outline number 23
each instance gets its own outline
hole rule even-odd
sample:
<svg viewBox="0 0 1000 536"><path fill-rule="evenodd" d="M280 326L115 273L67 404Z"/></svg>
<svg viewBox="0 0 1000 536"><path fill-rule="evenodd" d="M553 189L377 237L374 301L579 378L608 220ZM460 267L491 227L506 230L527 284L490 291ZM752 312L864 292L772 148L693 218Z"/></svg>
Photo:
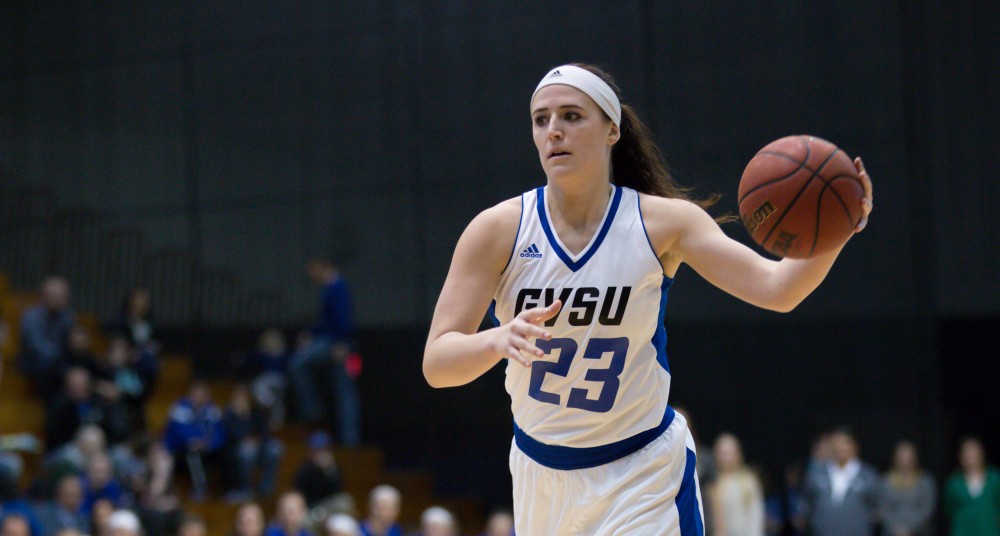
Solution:
<svg viewBox="0 0 1000 536"><path fill-rule="evenodd" d="M586 372L585 380L603 383L597 399L588 398L589 390L575 387L570 390L567 407L602 413L610 410L614 404L620 384L619 377L623 370L629 343L628 337L618 338L599 338L591 339L583 354L583 359L600 359L606 353L612 353L610 365L605 369L591 369ZM561 401L560 395L541 390L545 375L549 373L566 377L578 349L577 341L569 338L556 338L547 341L542 339L536 340L536 346L547 355L558 349L560 355L556 361L536 361L532 363L528 395L541 402L559 405Z"/></svg>

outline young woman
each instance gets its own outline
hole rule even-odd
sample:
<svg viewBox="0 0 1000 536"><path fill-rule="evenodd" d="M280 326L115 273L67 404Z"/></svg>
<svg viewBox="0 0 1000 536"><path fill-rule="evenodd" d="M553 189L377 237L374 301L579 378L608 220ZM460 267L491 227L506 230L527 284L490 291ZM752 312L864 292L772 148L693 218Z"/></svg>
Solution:
<svg viewBox="0 0 1000 536"><path fill-rule="evenodd" d="M769 261L725 235L703 207L711 203L693 201L672 180L646 127L629 106L620 104L620 93L611 77L594 67L578 64L555 67L540 82L530 103L533 138L547 181L546 186L493 206L475 217L460 239L431 324L423 362L424 376L433 387L459 386L470 382L507 357L507 390L511 396L515 425L511 461L517 534L703 534L703 525L692 440L684 420L667 405L671 377L665 353L664 313L668 290L681 263L687 263L710 282L744 301L772 310L790 311L819 285L840 251L804 260ZM859 159L855 161L866 188L861 229L871 209L871 185ZM481 317L488 309L497 327L477 333Z"/></svg>
<svg viewBox="0 0 1000 536"><path fill-rule="evenodd" d="M950 521L950 536L1000 536L1000 470L987 464L983 444L976 437L964 437L959 444L959 468L949 478L944 489L944 506L945 512Z"/></svg>
<svg viewBox="0 0 1000 536"><path fill-rule="evenodd" d="M762 483L756 473L745 464L741 444L735 435L725 432L717 438L713 449L718 475L707 500L713 501L712 511L715 516L714 528L716 536L763 536L765 523L764 512L764 495Z"/></svg>

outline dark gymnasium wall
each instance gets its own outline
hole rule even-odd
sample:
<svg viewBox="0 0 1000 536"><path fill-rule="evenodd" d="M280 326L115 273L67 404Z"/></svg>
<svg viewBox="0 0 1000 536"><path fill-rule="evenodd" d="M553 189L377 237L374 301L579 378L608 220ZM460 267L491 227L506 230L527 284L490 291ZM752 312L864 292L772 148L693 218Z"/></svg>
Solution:
<svg viewBox="0 0 1000 536"><path fill-rule="evenodd" d="M391 463L437 467L443 492L484 493L488 501L507 501L510 417L499 368L469 387L437 392L424 385L419 365L426 328L458 235L476 212L544 181L531 143L527 110L529 94L545 70L564 61L584 61L606 66L653 129L676 176L702 193L724 193L718 212L735 211L735 191L743 167L756 150L776 137L803 132L829 139L863 158L875 181L875 212L868 230L850 243L824 285L790 316L755 310L709 286L685 267L671 292L667 321L675 403L687 407L703 442L728 429L743 437L748 457L772 470L807 453L808 440L821 428L846 422L858 429L867 459L884 468L894 441L913 437L939 475L953 466L953 440L964 431L985 434L999 460L996 336L1000 316L999 103L1000 9L995 2L733 2L579 1L554 3L384 0L368 2L59 2L58 7L16 0L0 3L0 185L7 206L31 192L48 192L58 214L80 210L100 227L138 229L149 251L181 251L185 285L158 300L185 298L182 305L163 307L165 321L208 374L217 369L223 339L248 344L259 321L204 310L213 286L199 275L224 269L244 288L272 291L282 306L267 319L291 329L310 318L316 298L301 269L307 256L321 251L336 256L353 285L367 366L362 381L368 438L386 446ZM26 287L67 256L52 244L50 218L0 216L0 268ZM83 296L107 296L113 287L79 275L72 282ZM725 231L746 243L746 231L732 223Z"/></svg>

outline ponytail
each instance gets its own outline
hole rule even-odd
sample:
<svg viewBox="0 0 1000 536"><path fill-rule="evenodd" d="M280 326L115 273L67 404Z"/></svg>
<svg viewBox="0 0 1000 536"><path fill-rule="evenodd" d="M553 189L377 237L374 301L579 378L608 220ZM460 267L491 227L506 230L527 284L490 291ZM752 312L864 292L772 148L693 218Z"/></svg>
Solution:
<svg viewBox="0 0 1000 536"><path fill-rule="evenodd" d="M721 195L716 193L701 199L695 198L691 195L692 189L681 186L675 182L659 149L656 145L649 128L645 125L631 106L623 103L619 141L612 147L611 162L611 179L614 184L630 188L642 193L661 197L687 200L706 210L720 199ZM595 66L575 62L576 66L589 70L607 83L621 99L621 91L611 76ZM719 223L736 219L732 215L716 218Z"/></svg>

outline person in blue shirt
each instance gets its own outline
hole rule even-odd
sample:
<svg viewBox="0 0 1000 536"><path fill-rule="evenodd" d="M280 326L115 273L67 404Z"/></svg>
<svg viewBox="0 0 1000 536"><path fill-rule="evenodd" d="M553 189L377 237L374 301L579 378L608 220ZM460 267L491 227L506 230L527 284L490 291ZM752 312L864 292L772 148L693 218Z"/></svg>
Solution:
<svg viewBox="0 0 1000 536"><path fill-rule="evenodd" d="M349 288L338 269L328 259L314 258L307 263L307 272L311 280L321 288L321 309L316 322L310 330L306 340L290 360L289 379L300 420L307 423L316 423L323 414L324 404L319 391L321 387L316 380L325 376L316 372L325 364L332 364L332 381L327 388L335 403L340 443L345 446L356 446L361 443L360 424L360 407L356 387L346 368L351 349L353 333L352 302Z"/></svg>
<svg viewBox="0 0 1000 536"><path fill-rule="evenodd" d="M211 466L222 467L225 441L222 410L212 401L208 386L203 380L197 380L192 383L188 396L176 402L170 411L168 424L164 433L164 444L177 460L177 467L187 466L191 473L196 499L203 499L208 490L205 468Z"/></svg>

